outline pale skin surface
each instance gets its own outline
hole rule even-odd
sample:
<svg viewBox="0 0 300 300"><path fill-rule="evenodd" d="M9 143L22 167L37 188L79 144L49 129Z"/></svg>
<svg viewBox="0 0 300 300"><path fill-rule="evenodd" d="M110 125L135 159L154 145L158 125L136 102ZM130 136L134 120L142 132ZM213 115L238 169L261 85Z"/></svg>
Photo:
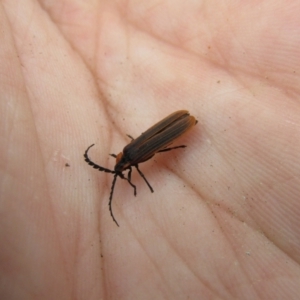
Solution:
<svg viewBox="0 0 300 300"><path fill-rule="evenodd" d="M299 1L261 1L245 3L186 1L31 1L3 0L1 4L0 89L1 154L0 209L0 299L201 299L298 299L300 292L300 85L299 79L300 7ZM113 208L120 227L113 222L108 211L108 200L112 176L92 169L83 160L84 150L93 143L97 144L89 152L94 162L111 169L115 161L107 155L119 152L128 142L127 133L135 137L157 121L178 109L188 109L200 122L176 144L188 144L187 149L157 155L155 159L139 166L156 192L152 193L135 171L132 179L137 187L137 197L133 197L133 190L125 181L118 179L114 195Z"/></svg>

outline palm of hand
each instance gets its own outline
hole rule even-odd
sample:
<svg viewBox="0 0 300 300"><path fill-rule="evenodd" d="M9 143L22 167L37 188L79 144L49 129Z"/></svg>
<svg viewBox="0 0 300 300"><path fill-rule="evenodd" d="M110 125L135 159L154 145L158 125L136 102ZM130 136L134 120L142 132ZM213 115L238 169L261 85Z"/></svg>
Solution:
<svg viewBox="0 0 300 300"><path fill-rule="evenodd" d="M256 298L279 299L284 295L291 299L299 296L299 177L300 171L299 140L300 108L297 70L298 64L298 39L289 33L299 30L299 7L290 10L286 6L271 13L268 8L248 7L192 7L191 3L154 6L132 5L99 3L97 7L75 7L73 2L62 6L25 7L21 17L13 1L3 1L7 17L2 37L1 63L3 74L12 75L1 79L2 93L6 98L1 107L2 132L1 245L2 276L20 289L13 292L22 295L48 295L49 299L84 298L141 299L218 297L224 299L252 299ZM159 155L141 167L156 192L151 194L141 179L133 174L138 193L136 199L126 182L117 182L113 209L122 227L117 228L110 218L107 205L111 177L94 171L84 163L82 155L87 146L95 142L98 147L94 152L95 161L103 166L112 167L114 163L106 155L120 150L127 142L125 133L137 136L155 122L177 109L189 109L200 121L194 131L179 142L189 147L176 153ZM5 288L3 294L12 295L10 288Z"/></svg>

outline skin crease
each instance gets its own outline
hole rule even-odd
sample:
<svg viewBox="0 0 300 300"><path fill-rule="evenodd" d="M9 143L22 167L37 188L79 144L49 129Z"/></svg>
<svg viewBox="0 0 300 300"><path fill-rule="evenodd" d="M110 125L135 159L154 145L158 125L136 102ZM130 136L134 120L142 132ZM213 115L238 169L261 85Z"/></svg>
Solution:
<svg viewBox="0 0 300 300"><path fill-rule="evenodd" d="M299 87L300 5L298 1L206 1L30 1L2 0L0 11L1 61L0 90L1 173L0 182L0 299L298 299L300 292L300 92ZM198 124L173 145L185 144L189 147L158 155L139 166L154 189L153 195L135 170L131 181L137 186L137 197L125 180L117 179L112 208L120 228L110 218L108 204L112 175L91 169L84 161L83 154L89 145L95 143L89 154L93 161L112 170L115 161L108 154L118 154L130 140L126 135L137 136L156 122L178 109L186 109L199 120Z"/></svg>

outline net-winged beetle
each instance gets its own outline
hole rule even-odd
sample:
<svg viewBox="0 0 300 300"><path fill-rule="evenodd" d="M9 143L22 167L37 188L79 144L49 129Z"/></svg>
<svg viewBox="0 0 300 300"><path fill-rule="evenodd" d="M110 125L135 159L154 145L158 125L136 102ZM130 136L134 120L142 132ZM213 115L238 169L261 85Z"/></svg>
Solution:
<svg viewBox="0 0 300 300"><path fill-rule="evenodd" d="M105 172L114 174L109 199L109 210L114 222L119 226L119 225L114 216L112 210L112 201L115 184L118 176L128 182L134 188L134 195L136 195L136 186L131 181L131 177L132 167L135 167L148 186L151 192L153 193L153 189L137 165L146 161L153 157L156 153L169 151L174 149L187 147L183 145L167 148L171 144L178 138L198 123L195 117L191 116L187 110L180 110L171 114L154 125L135 139L128 135L132 140L118 155L110 154L112 156L116 158L116 164L113 170L102 167L90 160L88 153L89 149L95 145L93 144L87 148L84 154L85 161L94 168ZM123 171L129 169L127 177L124 176Z"/></svg>

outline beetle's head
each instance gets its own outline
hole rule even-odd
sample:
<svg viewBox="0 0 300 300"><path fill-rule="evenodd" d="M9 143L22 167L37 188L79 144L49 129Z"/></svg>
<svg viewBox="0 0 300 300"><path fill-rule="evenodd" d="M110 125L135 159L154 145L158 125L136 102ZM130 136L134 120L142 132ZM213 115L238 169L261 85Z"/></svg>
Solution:
<svg viewBox="0 0 300 300"><path fill-rule="evenodd" d="M114 168L115 172L120 173L130 167L130 164L127 159L124 155L123 152L120 152L116 157L116 164Z"/></svg>

